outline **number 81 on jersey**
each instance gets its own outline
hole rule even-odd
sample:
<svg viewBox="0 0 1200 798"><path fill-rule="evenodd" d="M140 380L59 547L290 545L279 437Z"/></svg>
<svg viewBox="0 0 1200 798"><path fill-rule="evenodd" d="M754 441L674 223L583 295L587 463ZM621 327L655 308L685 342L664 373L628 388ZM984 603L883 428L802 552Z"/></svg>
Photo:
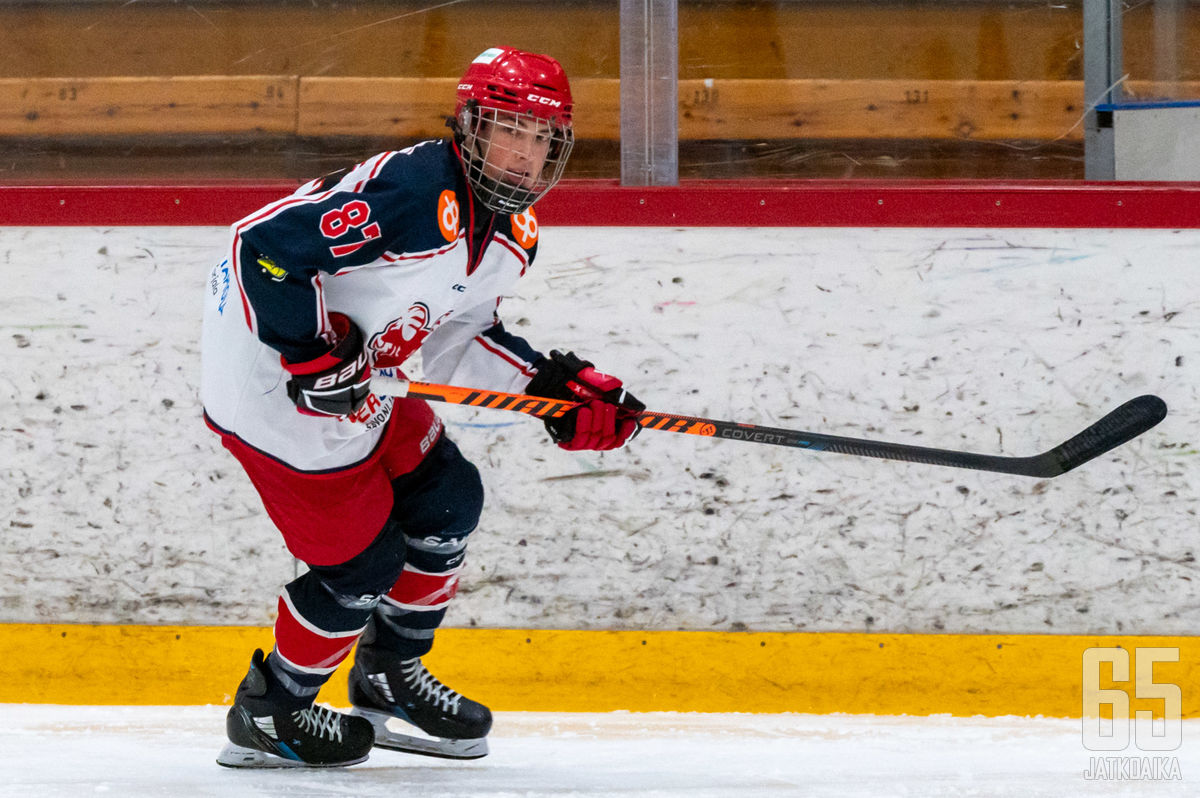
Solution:
<svg viewBox="0 0 1200 798"><path fill-rule="evenodd" d="M363 240L329 247L333 257L341 257L351 254L362 247L370 240L381 237L381 230L377 223L369 223L371 211L369 205L361 200L352 200L339 208L328 211L320 217L320 231L327 239L339 239L354 230L360 230Z"/></svg>

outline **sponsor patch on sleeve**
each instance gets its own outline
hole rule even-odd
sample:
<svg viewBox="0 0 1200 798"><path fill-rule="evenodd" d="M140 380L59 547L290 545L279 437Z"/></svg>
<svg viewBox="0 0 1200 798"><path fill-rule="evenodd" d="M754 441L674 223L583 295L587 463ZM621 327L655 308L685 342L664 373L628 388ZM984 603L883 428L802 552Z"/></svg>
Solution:
<svg viewBox="0 0 1200 798"><path fill-rule="evenodd" d="M454 191L443 190L438 201L438 220L440 232L447 242L454 242L458 236L460 213L459 205Z"/></svg>
<svg viewBox="0 0 1200 798"><path fill-rule="evenodd" d="M512 216L512 229L513 237L521 247L527 250L531 249L538 240L538 223L532 207L519 214Z"/></svg>

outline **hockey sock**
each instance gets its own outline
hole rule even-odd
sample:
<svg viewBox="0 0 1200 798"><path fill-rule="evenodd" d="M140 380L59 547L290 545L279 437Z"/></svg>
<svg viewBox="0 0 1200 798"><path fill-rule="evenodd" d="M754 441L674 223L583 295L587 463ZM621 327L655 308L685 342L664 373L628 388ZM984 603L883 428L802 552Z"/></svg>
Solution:
<svg viewBox="0 0 1200 798"><path fill-rule="evenodd" d="M289 695L296 698L298 703L308 704L314 701L320 689L327 680L329 675L308 673L292 667L274 650L265 658L265 663L275 684Z"/></svg>
<svg viewBox="0 0 1200 798"><path fill-rule="evenodd" d="M456 594L465 551L465 539L436 545L428 541L409 538L408 561L395 585L383 598L375 610L375 645L405 658L421 657L431 649L435 631L444 619L448 605Z"/></svg>
<svg viewBox="0 0 1200 798"><path fill-rule="evenodd" d="M278 615L274 626L276 645L266 661L280 685L294 695L315 697L320 688L352 650L370 617L371 606L347 608L322 583L311 571L284 587L278 602Z"/></svg>
<svg viewBox="0 0 1200 798"><path fill-rule="evenodd" d="M371 645L404 658L420 657L431 649L434 633L445 617L446 609L456 592L469 536L477 526L483 500L483 488L476 468L464 458L455 444L444 435L429 453L419 468L392 481L395 500L392 516L403 535L404 552L403 569L389 581L387 590L374 610L376 639Z"/></svg>

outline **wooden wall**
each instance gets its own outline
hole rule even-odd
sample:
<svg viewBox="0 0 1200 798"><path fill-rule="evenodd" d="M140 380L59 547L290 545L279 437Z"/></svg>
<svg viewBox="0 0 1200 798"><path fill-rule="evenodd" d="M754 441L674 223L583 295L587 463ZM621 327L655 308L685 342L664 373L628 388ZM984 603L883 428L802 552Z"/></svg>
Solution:
<svg viewBox="0 0 1200 798"><path fill-rule="evenodd" d="M261 134L267 135L424 137L444 134L446 112L453 107L455 78L335 78L278 76L143 77L0 79L0 136L23 137ZM1078 140L1082 138L1083 86L1081 81L994 81L796 80L732 79L680 82L680 136L684 139L785 139ZM573 82L578 109L576 127L579 138L616 140L619 136L619 82L615 79L584 78ZM1144 96L1157 96L1180 85L1130 84ZM1200 97L1200 83L1189 83L1185 89Z"/></svg>
<svg viewBox="0 0 1200 798"><path fill-rule="evenodd" d="M475 54L496 42L555 54L569 71L577 98L580 137L615 140L618 130L619 16L616 2L540 2L509 0L452 4L400 2L149 2L17 3L0 5L0 135L22 137L257 133L294 135L419 136L441 133L457 76ZM680 12L680 129L682 138L1033 139L1079 139L1083 111L1081 3L961 2L876 3L856 2L682 2ZM1152 13L1143 4L1125 17L1126 68L1143 96L1200 96L1195 84L1165 83L1162 78L1200 78L1200 13L1185 4L1178 13L1180 37L1166 76Z"/></svg>

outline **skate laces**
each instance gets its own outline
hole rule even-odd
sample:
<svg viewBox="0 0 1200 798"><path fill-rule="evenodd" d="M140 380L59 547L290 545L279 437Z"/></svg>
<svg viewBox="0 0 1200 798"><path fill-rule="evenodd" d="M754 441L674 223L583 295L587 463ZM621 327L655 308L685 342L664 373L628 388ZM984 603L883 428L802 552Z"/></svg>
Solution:
<svg viewBox="0 0 1200 798"><path fill-rule="evenodd" d="M292 718L303 731L320 738L328 737L330 741L342 742L342 729L341 718L339 714L322 706L314 705L306 709L292 712Z"/></svg>
<svg viewBox="0 0 1200 798"><path fill-rule="evenodd" d="M444 711L454 714L458 714L458 707L462 696L438 681L423 665L419 658L402 663L402 667L406 683L420 696L439 706Z"/></svg>

